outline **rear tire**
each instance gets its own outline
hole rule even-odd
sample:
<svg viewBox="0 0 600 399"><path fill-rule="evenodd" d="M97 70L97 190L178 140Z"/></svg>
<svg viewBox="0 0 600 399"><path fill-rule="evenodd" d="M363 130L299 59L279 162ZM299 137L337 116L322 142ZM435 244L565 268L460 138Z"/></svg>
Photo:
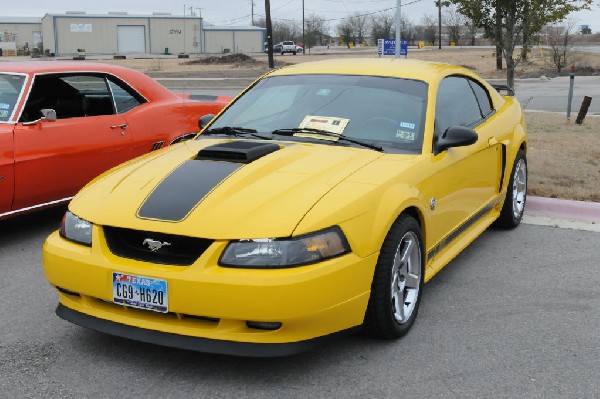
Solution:
<svg viewBox="0 0 600 399"><path fill-rule="evenodd" d="M423 282L424 262L424 248L421 229L418 223L413 217L406 215L401 215L393 224L384 241L375 270L371 288L371 293L363 325L363 332L372 337L392 339L401 337L407 333L416 319L421 298Z"/></svg>
<svg viewBox="0 0 600 399"><path fill-rule="evenodd" d="M515 159L511 173L505 201L499 217L494 224L499 227L508 229L517 227L521 222L524 212L526 200L527 188L527 162L524 150L519 150Z"/></svg>

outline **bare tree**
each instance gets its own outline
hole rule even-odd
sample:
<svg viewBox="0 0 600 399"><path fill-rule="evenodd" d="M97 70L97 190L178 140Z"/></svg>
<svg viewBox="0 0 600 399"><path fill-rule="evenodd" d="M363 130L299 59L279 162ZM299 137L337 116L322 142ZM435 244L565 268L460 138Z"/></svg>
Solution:
<svg viewBox="0 0 600 399"><path fill-rule="evenodd" d="M360 14L359 12L355 12L354 14L347 19L352 27L354 35L359 44L364 42L364 38L366 31L368 27L369 20L368 16L364 14Z"/></svg>
<svg viewBox="0 0 600 399"><path fill-rule="evenodd" d="M305 46L307 46L309 50L317 44L322 45L324 38L329 30L328 24L324 17L318 15L313 13L306 18L305 19Z"/></svg>
<svg viewBox="0 0 600 399"><path fill-rule="evenodd" d="M294 20L280 20L272 19L272 29L273 43L278 43L285 40L289 40L294 38L298 36L300 31L299 24ZM255 26L266 27L266 22L264 16L259 16L255 21Z"/></svg>
<svg viewBox="0 0 600 399"><path fill-rule="evenodd" d="M402 14L401 19L401 34L402 40L407 40L409 44L413 45L418 39L416 27L409 18Z"/></svg>
<svg viewBox="0 0 600 399"><path fill-rule="evenodd" d="M430 43L435 46L438 32L437 20L433 16L426 14L421 18L419 27L420 29L420 35L422 39L426 41L426 43Z"/></svg>
<svg viewBox="0 0 600 399"><path fill-rule="evenodd" d="M443 22L446 26L448 31L449 40L449 44L453 42L458 45L461 40L463 36L462 30L467 24L467 20L465 16L458 12L457 6L450 6L445 9L443 16Z"/></svg>
<svg viewBox="0 0 600 399"><path fill-rule="evenodd" d="M354 27L349 19L342 19L337 27L338 33L342 42L346 44L349 49L350 47L350 42L354 43L355 38L354 33L355 32Z"/></svg>
<svg viewBox="0 0 600 399"><path fill-rule="evenodd" d="M556 23L545 27L541 33L547 38L547 44L551 53L551 62L554 67L556 67L558 74L570 63L570 58L573 48L573 42L575 37L576 21L568 19L562 24Z"/></svg>
<svg viewBox="0 0 600 399"><path fill-rule="evenodd" d="M395 24L395 19L394 14L388 11L379 13L373 16L371 20L371 37L376 44L378 39L384 39L392 37L392 30Z"/></svg>

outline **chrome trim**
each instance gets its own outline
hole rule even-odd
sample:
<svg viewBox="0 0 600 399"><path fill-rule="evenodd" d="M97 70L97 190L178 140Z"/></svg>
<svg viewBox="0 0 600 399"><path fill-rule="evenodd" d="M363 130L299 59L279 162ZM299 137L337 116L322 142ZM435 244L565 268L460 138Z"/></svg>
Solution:
<svg viewBox="0 0 600 399"><path fill-rule="evenodd" d="M27 212L33 210L50 206L54 205L58 205L69 201L74 197L69 197L65 198L49 202L32 206L11 211L4 213L0 213L0 218L7 216L15 215L21 213Z"/></svg>

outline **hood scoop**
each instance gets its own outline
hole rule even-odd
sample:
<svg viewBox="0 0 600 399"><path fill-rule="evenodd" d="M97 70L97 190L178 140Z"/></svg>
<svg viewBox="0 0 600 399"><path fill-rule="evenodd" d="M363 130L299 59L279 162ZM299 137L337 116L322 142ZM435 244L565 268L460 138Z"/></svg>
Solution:
<svg viewBox="0 0 600 399"><path fill-rule="evenodd" d="M279 145L272 143L265 143L246 141L232 141L209 146L199 151L195 159L198 160L204 160L223 161L248 164L262 157L280 149Z"/></svg>

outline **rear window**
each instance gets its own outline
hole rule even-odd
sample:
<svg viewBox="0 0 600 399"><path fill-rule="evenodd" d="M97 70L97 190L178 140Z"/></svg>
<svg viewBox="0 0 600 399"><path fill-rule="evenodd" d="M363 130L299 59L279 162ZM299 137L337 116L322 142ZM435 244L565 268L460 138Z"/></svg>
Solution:
<svg viewBox="0 0 600 399"><path fill-rule="evenodd" d="M295 44L291 41L287 41L283 42L283 45L291 45Z"/></svg>

